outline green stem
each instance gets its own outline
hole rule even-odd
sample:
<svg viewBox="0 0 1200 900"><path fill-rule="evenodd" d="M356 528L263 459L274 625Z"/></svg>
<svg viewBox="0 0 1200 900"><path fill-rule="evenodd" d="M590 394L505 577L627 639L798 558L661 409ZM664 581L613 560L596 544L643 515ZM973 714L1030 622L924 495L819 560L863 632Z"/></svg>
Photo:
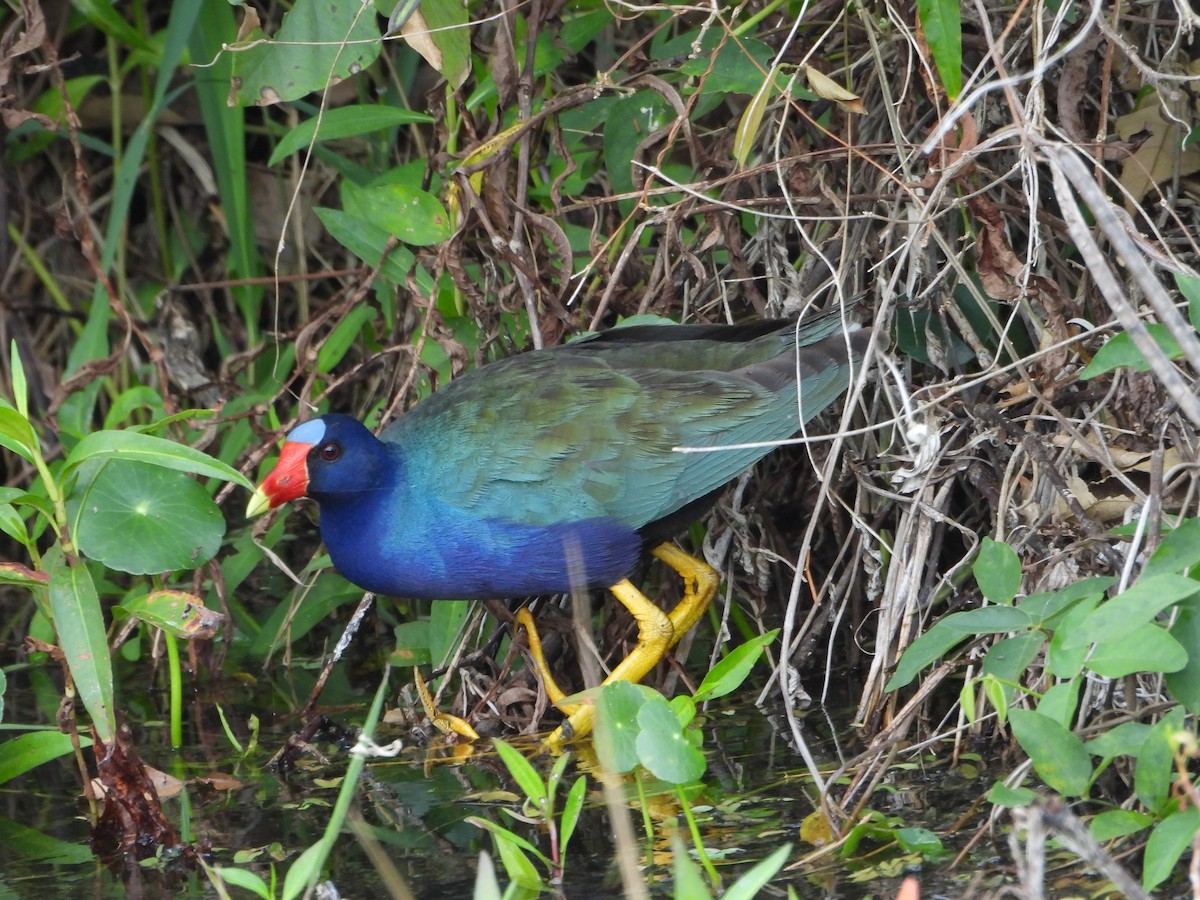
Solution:
<svg viewBox="0 0 1200 900"><path fill-rule="evenodd" d="M175 636L164 631L163 634L167 648L170 701L170 733L172 749L179 749L182 744L182 691L181 670L178 643Z"/></svg>
<svg viewBox="0 0 1200 900"><path fill-rule="evenodd" d="M697 823L692 812L689 802L681 786L676 785L675 790L689 827L690 833L699 858L709 878L714 891L720 892L720 878L704 847Z"/></svg>
<svg viewBox="0 0 1200 900"><path fill-rule="evenodd" d="M784 4L788 0L772 0L772 2L738 26L732 29L732 34L737 37L743 36L760 22Z"/></svg>

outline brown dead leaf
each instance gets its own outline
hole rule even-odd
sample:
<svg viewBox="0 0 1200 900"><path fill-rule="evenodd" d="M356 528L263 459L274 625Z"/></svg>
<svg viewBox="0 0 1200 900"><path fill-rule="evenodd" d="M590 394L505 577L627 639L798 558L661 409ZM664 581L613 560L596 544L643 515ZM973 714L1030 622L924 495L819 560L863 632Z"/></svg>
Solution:
<svg viewBox="0 0 1200 900"><path fill-rule="evenodd" d="M819 97L837 102L845 111L860 114L866 114L866 109L860 96L844 88L828 76L812 66L805 66L805 73L810 89Z"/></svg>
<svg viewBox="0 0 1200 900"><path fill-rule="evenodd" d="M1167 99L1155 91L1143 97L1137 109L1116 119L1116 131L1125 142L1139 134L1145 138L1134 154L1123 162L1119 182L1127 191L1125 206L1132 213L1142 199L1159 184L1178 176L1185 177L1200 171L1200 147L1194 144L1183 149L1182 144L1187 132L1178 122L1191 122L1192 112L1189 108L1189 95L1181 91L1175 99ZM1194 61L1189 68L1194 75L1200 73L1200 61Z"/></svg>
<svg viewBox="0 0 1200 900"><path fill-rule="evenodd" d="M967 201L968 208L978 223L977 252L977 269L983 288L992 298L1003 300L1015 299L1020 293L1020 288L1014 280L1024 268L1020 260L1012 250L1005 234L1003 217L992 201L981 195L976 195Z"/></svg>

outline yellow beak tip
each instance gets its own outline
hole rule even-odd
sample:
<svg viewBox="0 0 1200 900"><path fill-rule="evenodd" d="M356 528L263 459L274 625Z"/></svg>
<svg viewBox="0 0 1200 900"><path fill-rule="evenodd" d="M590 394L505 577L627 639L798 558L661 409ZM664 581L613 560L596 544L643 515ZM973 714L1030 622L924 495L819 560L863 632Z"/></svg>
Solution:
<svg viewBox="0 0 1200 900"><path fill-rule="evenodd" d="M247 505L246 510L246 518L253 518L265 513L271 506L269 498L260 485L255 491Z"/></svg>

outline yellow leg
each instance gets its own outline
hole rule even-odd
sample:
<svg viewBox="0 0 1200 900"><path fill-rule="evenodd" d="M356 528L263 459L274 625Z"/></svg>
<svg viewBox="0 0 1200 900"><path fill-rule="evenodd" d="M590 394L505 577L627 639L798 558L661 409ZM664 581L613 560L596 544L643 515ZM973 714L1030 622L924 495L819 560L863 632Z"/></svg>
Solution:
<svg viewBox="0 0 1200 900"><path fill-rule="evenodd" d="M437 710L427 687L418 669L414 668L415 683L425 712L435 727L444 734L456 733L472 741L480 740L480 736L471 725L461 718L448 713L443 713Z"/></svg>
<svg viewBox="0 0 1200 900"><path fill-rule="evenodd" d="M621 680L637 683L687 634L705 612L719 585L718 574L705 563L665 542L653 550L653 555L670 566L685 580L685 594L679 604L668 614L651 602L626 579L609 589L634 617L639 627L638 645L605 679L604 684ZM568 714L568 720L549 736L547 743L552 752L557 753L566 741L586 735L593 729L594 706L589 703L564 709ZM518 619L530 635L531 652L552 701L559 705L564 696L548 673L531 617L526 611L524 618L518 613Z"/></svg>
<svg viewBox="0 0 1200 900"><path fill-rule="evenodd" d="M537 671L551 703L569 716L579 705L566 703L566 695L559 687L553 677L545 660L539 634L529 609L524 606L516 612L516 623L525 629L530 653Z"/></svg>

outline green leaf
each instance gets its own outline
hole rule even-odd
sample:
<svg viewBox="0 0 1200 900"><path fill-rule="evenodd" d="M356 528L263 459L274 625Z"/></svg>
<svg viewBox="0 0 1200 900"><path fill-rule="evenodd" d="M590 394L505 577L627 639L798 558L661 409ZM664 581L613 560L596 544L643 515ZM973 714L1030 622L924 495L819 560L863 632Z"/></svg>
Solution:
<svg viewBox="0 0 1200 900"><path fill-rule="evenodd" d="M765 634L754 637L732 650L712 668L702 681L693 698L697 704L726 695L739 688L765 649L779 633L779 628Z"/></svg>
<svg viewBox="0 0 1200 900"><path fill-rule="evenodd" d="M1098 351L1091 361L1079 374L1080 379L1087 380L1121 367L1127 367L1139 372L1150 372L1150 364L1127 332L1122 332L1111 339ZM1168 359L1176 359L1182 355L1182 350L1165 325L1151 322L1145 326L1150 336Z"/></svg>
<svg viewBox="0 0 1200 900"><path fill-rule="evenodd" d="M91 575L82 563L69 564L57 553L53 559L48 553L44 560L49 570L49 599L59 643L71 673L77 692L92 720L93 726L104 744L110 743L115 732L114 695L113 678L102 609Z"/></svg>
<svg viewBox="0 0 1200 900"><path fill-rule="evenodd" d="M16 410L5 406L0 406L0 445L19 455L31 463L38 457L38 443L37 438L28 420Z"/></svg>
<svg viewBox="0 0 1200 900"><path fill-rule="evenodd" d="M295 860L288 869L284 882L282 895L285 900L292 900L304 894L310 881L314 881L318 877L325 850L322 841L318 841L304 850Z"/></svg>
<svg viewBox="0 0 1200 900"><path fill-rule="evenodd" d="M1200 518L1190 518L1185 520L1165 535L1141 573L1140 578L1144 579L1161 574L1186 574L1188 570L1200 563Z"/></svg>
<svg viewBox="0 0 1200 900"><path fill-rule="evenodd" d="M314 212L331 236L367 265L371 267L378 266L382 260L380 275L392 284L403 285L415 261L412 252L403 246L392 246L394 240L388 232L368 221L340 210L318 207Z"/></svg>
<svg viewBox="0 0 1200 900"><path fill-rule="evenodd" d="M1021 576L1021 564L1016 552L1006 543L996 541L989 537L984 537L973 567L973 573L984 596L991 602L1006 605L1012 602L1020 588Z"/></svg>
<svg viewBox="0 0 1200 900"><path fill-rule="evenodd" d="M431 605L429 623L429 645L431 657L437 665L443 665L448 662L460 637L461 630L470 612L471 603L460 600L442 600Z"/></svg>
<svg viewBox="0 0 1200 900"><path fill-rule="evenodd" d="M1142 579L1125 591L1104 603L1075 630L1064 642L1065 648L1120 640L1134 630L1151 621L1162 611L1200 592L1200 583L1182 576L1166 574Z"/></svg>
<svg viewBox="0 0 1200 900"><path fill-rule="evenodd" d="M1080 680L1073 679L1053 685L1045 692L1037 706L1037 711L1053 719L1065 727L1070 727L1075 715L1078 704Z"/></svg>
<svg viewBox="0 0 1200 900"><path fill-rule="evenodd" d="M679 837L678 832L673 832L671 837L672 857L672 871L674 883L673 897L677 900L709 900L712 896L697 866L691 859L687 848Z"/></svg>
<svg viewBox="0 0 1200 900"><path fill-rule="evenodd" d="M1098 643L1087 660L1086 666L1099 675L1110 678L1121 678L1136 672L1173 672L1183 669L1188 661L1188 652L1180 642L1163 628L1153 623L1148 623L1132 629L1124 636L1115 640Z"/></svg>
<svg viewBox="0 0 1200 900"><path fill-rule="evenodd" d="M1001 781L996 781L992 786L987 795L988 801L998 806L1009 809L1020 808L1029 805L1037 800L1039 795L1034 790L1024 787L1012 787Z"/></svg>
<svg viewBox="0 0 1200 900"><path fill-rule="evenodd" d="M567 795L562 808L560 830L560 856L565 863L565 856L568 845L578 823L586 793L586 776L580 775L573 784Z"/></svg>
<svg viewBox="0 0 1200 900"><path fill-rule="evenodd" d="M1194 328L1200 331L1200 278L1182 273L1175 273L1175 280L1178 289L1188 302L1189 318Z"/></svg>
<svg viewBox="0 0 1200 900"><path fill-rule="evenodd" d="M181 639L210 638L218 632L224 620L217 610L207 608L197 596L183 591L173 590L157 590L139 597L127 598L112 610L114 617L121 613L128 615Z"/></svg>
<svg viewBox="0 0 1200 900"><path fill-rule="evenodd" d="M74 749L72 736L56 731L32 731L6 740L0 746L0 785L47 762L73 753ZM80 734L80 743L82 747L89 747L92 743L91 739Z"/></svg>
<svg viewBox="0 0 1200 900"><path fill-rule="evenodd" d="M673 711L667 701L659 694L646 698L638 712L637 718L639 730L636 740L637 753L641 764L656 777L669 783L679 785L691 783L702 776L707 765L703 754L688 743Z"/></svg>
<svg viewBox="0 0 1200 900"><path fill-rule="evenodd" d="M1161 813L1171 802L1171 788L1175 773L1171 735L1183 727L1184 711L1177 707L1152 726L1141 746L1137 749L1134 773L1134 790L1139 800L1152 812Z"/></svg>
<svg viewBox="0 0 1200 900"><path fill-rule="evenodd" d="M315 141L319 142L344 139L386 130L408 124L432 124L433 118L427 114L411 110L374 104L354 104L326 110L320 117L314 116L301 122L294 128L289 129L278 142L269 159L268 165L272 167L291 154Z"/></svg>
<svg viewBox="0 0 1200 900"><path fill-rule="evenodd" d="M1196 835L1200 828L1200 809L1189 807L1167 817L1154 828L1146 844L1143 867L1143 887L1148 891L1152 891L1170 876L1184 853L1191 849Z"/></svg>
<svg viewBox="0 0 1200 900"><path fill-rule="evenodd" d="M373 225L411 246L429 246L446 240L451 234L450 218L439 200L433 195L414 186L397 183L385 183L362 188L348 181L342 184L343 207L348 214Z"/></svg>
<svg viewBox="0 0 1200 900"><path fill-rule="evenodd" d="M1136 756L1144 745L1152 730L1152 726L1136 722L1125 722L1103 732L1085 745L1091 755L1100 757L1103 761L1110 761L1119 756Z"/></svg>
<svg viewBox="0 0 1200 900"><path fill-rule="evenodd" d="M984 634L1002 633L1030 627L1033 623L1031 617L1020 607L994 606L985 608L950 614L937 622L905 651L886 687L888 691L896 690L912 681L922 669L944 656L950 649L968 638L976 638Z"/></svg>
<svg viewBox="0 0 1200 900"><path fill-rule="evenodd" d="M500 739L495 739L494 744L497 753L511 775L537 810L544 815L547 808L547 794L546 787L539 774L522 754L508 743Z"/></svg>
<svg viewBox="0 0 1200 900"><path fill-rule="evenodd" d="M777 848L771 855L760 861L744 874L722 894L722 900L754 900L783 866L789 856L792 844L788 843Z"/></svg>
<svg viewBox="0 0 1200 900"><path fill-rule="evenodd" d="M68 472L90 459L102 459L106 458L138 461L168 469L232 482L252 491L255 486L239 472L226 464L202 452L170 440L133 431L99 431L85 436L69 454L64 464L64 473Z"/></svg>
<svg viewBox="0 0 1200 900"><path fill-rule="evenodd" d="M531 844L512 832L490 821L470 815L464 821L490 833L507 874L511 880L522 887L536 890L541 887L541 880L536 869L525 853L530 852L542 856Z"/></svg>
<svg viewBox="0 0 1200 900"><path fill-rule="evenodd" d="M27 420L29 416L28 405L28 393L26 376L16 340L12 339L10 346L10 366L13 397L17 410L21 416Z"/></svg>
<svg viewBox="0 0 1200 900"><path fill-rule="evenodd" d="M1021 708L1010 709L1010 722L1014 735L1029 757L1038 775L1050 788L1068 797L1082 797L1086 791L1092 775L1090 756L1080 740L1069 730L1056 721L1042 714Z"/></svg>
<svg viewBox="0 0 1200 900"><path fill-rule="evenodd" d="M1166 674L1165 682L1170 694L1190 712L1194 714L1200 713L1200 648L1200 598L1193 597L1180 603L1177 609L1176 617L1171 627L1171 635L1183 646L1192 649L1184 666L1176 671Z"/></svg>
<svg viewBox="0 0 1200 900"><path fill-rule="evenodd" d="M625 681L616 681L601 686L596 692L595 737L594 744L601 763L607 770L619 773L630 772L639 762L637 743L638 731L638 713L644 701L644 694L637 686Z"/></svg>
<svg viewBox="0 0 1200 900"><path fill-rule="evenodd" d="M1154 816L1130 810L1115 809L1099 813L1090 820L1088 827L1092 837L1101 844L1114 839L1129 836L1145 829L1155 822Z"/></svg>
<svg viewBox="0 0 1200 900"><path fill-rule="evenodd" d="M255 29L236 46L233 55L233 88L229 99L240 106L265 105L295 100L356 75L370 66L380 54L381 38L373 5L333 0L298 0L286 14L273 40L267 40L261 29Z"/></svg>
<svg viewBox="0 0 1200 900"><path fill-rule="evenodd" d="M270 890L264 879L252 871L229 867L218 867L214 868L218 875L226 884L249 891L266 900L270 900L271 896Z"/></svg>
<svg viewBox="0 0 1200 900"><path fill-rule="evenodd" d="M766 108L773 94L775 77L778 67L770 69L740 117L735 134L732 152L734 159L739 167L744 166L757 140Z"/></svg>
<svg viewBox="0 0 1200 900"><path fill-rule="evenodd" d="M202 485L180 472L122 459L95 458L80 472L81 476L67 502L73 526L73 533L81 553L112 568L133 574L155 574L200 566L215 556L225 532L225 519Z"/></svg>
<svg viewBox="0 0 1200 900"><path fill-rule="evenodd" d="M952 101L957 99L962 87L962 34L960 6L958 0L918 0L917 9L919 19L947 96Z"/></svg>

